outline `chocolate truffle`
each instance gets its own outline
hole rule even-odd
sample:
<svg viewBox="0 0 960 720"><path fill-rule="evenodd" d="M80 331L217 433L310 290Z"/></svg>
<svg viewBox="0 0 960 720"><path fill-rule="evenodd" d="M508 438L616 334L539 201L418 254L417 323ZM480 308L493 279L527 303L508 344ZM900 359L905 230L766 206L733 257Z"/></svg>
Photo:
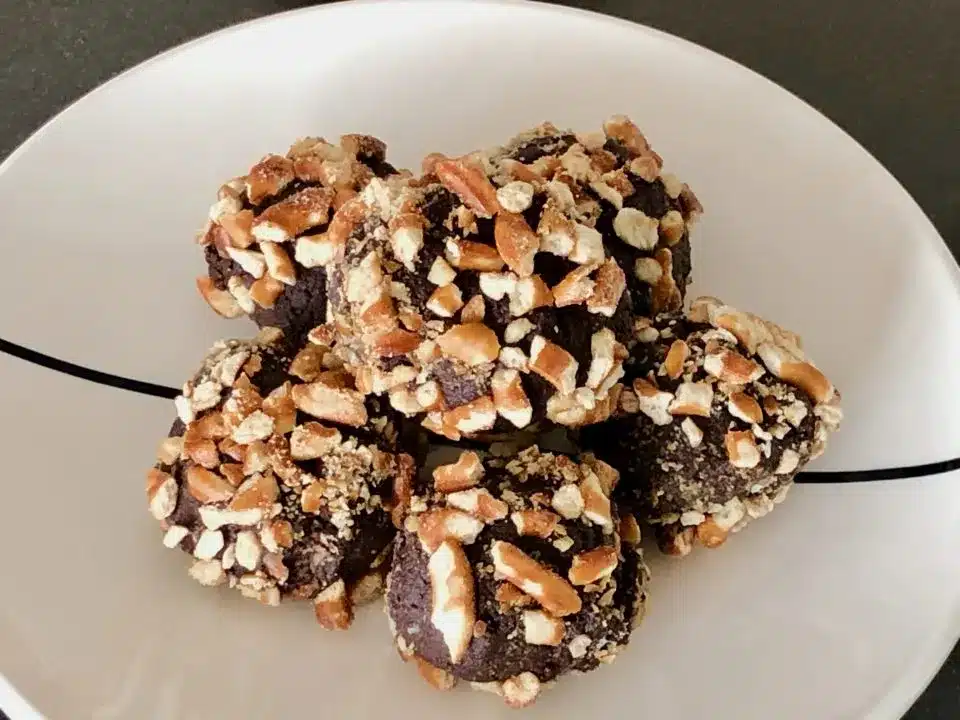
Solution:
<svg viewBox="0 0 960 720"><path fill-rule="evenodd" d="M432 156L425 161L423 178L370 183L362 194L339 210L334 221L343 234L326 236L338 248L327 273L331 318L366 374L365 387L375 393L388 393L392 406L409 416L424 415L423 426L450 439L534 428L542 419L570 427L601 421L610 414L609 391L618 380L635 316L679 308L690 269L689 227L701 209L688 187L661 171L661 161L632 122L618 116L605 123L604 132L581 137L546 124L521 135L503 147L454 159Z"/></svg>
<svg viewBox="0 0 960 720"><path fill-rule="evenodd" d="M217 343L176 401L178 419L158 452L158 463L147 475L149 509L165 530L164 545L183 550L194 558L188 574L205 586L227 585L270 606L284 598L313 599L318 622L328 629L348 627L354 604L378 594L395 530L391 515L395 483L407 487L415 470L412 458L399 450L397 431L389 415L380 411L377 399L362 397L344 371L323 369L317 351L310 345L291 357L276 331L263 331L255 341L230 340Z"/></svg>
<svg viewBox="0 0 960 720"><path fill-rule="evenodd" d="M406 522L395 543L392 568L388 576L387 610L401 656L416 663L421 674L434 686L445 690L460 680L501 695L511 706L524 706L534 701L542 686L571 671L587 671L614 660L642 615L648 574L639 547L639 529L631 515L622 524L608 497L617 480L616 470L589 455L578 462L566 456L542 452L534 445L512 458L483 457L465 450L455 463L436 468L432 483L421 483L408 500Z"/></svg>
<svg viewBox="0 0 960 720"><path fill-rule="evenodd" d="M217 201L210 209L207 225L199 240L204 249L209 275L197 279L198 290L214 310L225 317L251 316L258 325L280 327L291 339L301 338L306 331L326 321L325 233L333 213L367 184L372 177L388 177L396 171L385 160L386 145L376 138L360 135L345 135L337 146L316 138L304 138L293 145L285 156L268 155L251 168L248 174L230 181L220 188Z"/></svg>
<svg viewBox="0 0 960 720"><path fill-rule="evenodd" d="M618 468L623 475L615 496L619 503L654 525L662 551L676 555L687 555L695 539L707 547L716 547L751 520L765 515L784 499L796 475L808 461L823 453L828 433L837 429L842 418L839 393L819 369L804 355L799 336L754 315L734 309L713 298L699 298L686 314L664 314L651 321L637 322L637 342L626 365L629 387L620 394L616 416L603 425L584 429L582 445L594 451Z"/></svg>

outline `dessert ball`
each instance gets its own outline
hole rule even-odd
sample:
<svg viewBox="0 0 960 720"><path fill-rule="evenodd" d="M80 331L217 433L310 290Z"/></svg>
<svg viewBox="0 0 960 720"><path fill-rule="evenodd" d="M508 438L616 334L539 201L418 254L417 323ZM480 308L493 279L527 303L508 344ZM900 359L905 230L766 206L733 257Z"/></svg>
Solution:
<svg viewBox="0 0 960 720"><path fill-rule="evenodd" d="M406 501L407 521L396 539L387 592L387 610L401 656L416 662L422 675L437 688L447 689L461 679L502 696L512 706L524 706L535 700L542 686L571 671L587 671L612 661L626 643L644 608L647 573L639 546L639 530L631 515L622 524L608 496L618 480L616 470L589 455L578 462L566 456L542 452L535 445L510 458L485 457L465 450L454 463L436 468L432 483L422 483Z"/></svg>
<svg viewBox="0 0 960 720"><path fill-rule="evenodd" d="M381 589L388 549L395 533L391 515L395 484L407 488L415 469L411 457L399 451L397 431L389 415L381 411L375 398L363 398L343 370L323 370L320 353L311 345L292 355L275 332L265 331L254 341L231 340L217 343L176 401L178 417L167 439L160 446L157 465L147 474L149 509L165 530L164 545L183 550L194 558L188 574L205 586L227 585L270 606L284 598L312 599L320 625L337 630L350 624L353 604L373 596Z"/></svg>
<svg viewBox="0 0 960 720"><path fill-rule="evenodd" d="M360 135L345 135L337 146L316 138L306 138L293 145L285 156L268 155L251 168L248 174L230 181L220 188L217 202L211 207L207 226L199 241L204 248L209 275L197 279L198 290L214 310L225 317L250 316L261 326L279 327L291 338L302 337L307 330L326 321L326 275L324 269L324 239L333 213L367 184L371 178L392 175L395 171L385 160L386 145L376 138Z"/></svg>
<svg viewBox="0 0 960 720"><path fill-rule="evenodd" d="M807 462L823 453L828 433L837 429L842 417L839 393L821 371L805 356L798 336L754 315L734 309L713 298L699 298L686 314L671 313L637 323L637 342L626 365L628 388L621 393L615 417L603 425L584 429L582 443L618 468L622 475L615 499L654 525L662 551L686 556L695 541L714 548L753 519L764 516L786 497L795 476Z"/></svg>
<svg viewBox="0 0 960 720"><path fill-rule="evenodd" d="M581 137L546 124L519 136L505 146L455 159L432 156L426 162L422 179L373 181L360 196L339 210L334 221L343 233L327 239L337 247L327 275L331 318L366 375L365 386L375 393L388 393L392 406L409 416L423 415L425 427L450 439L534 428L543 419L569 428L603 420L610 414L609 392L619 378L635 316L679 308L690 269L689 226L701 210L691 190L661 170L661 161L631 121L618 117L606 122L603 133Z"/></svg>

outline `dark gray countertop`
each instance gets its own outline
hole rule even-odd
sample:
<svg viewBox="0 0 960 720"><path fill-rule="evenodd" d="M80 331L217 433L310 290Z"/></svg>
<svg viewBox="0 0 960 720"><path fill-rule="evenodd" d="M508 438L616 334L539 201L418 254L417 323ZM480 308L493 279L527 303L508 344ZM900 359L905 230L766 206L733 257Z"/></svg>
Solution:
<svg viewBox="0 0 960 720"><path fill-rule="evenodd" d="M759 0L677 0L671 3L630 0L582 0L565 3L635 20L693 40L755 69L810 102L855 137L901 181L930 216L956 257L960 250L960 44L960 0L794 0L785 4ZM137 0L0 0L0 158L4 157L42 123L74 99L119 72L173 45L234 23L310 3L275 0ZM960 647L907 716L908 720L960 718Z"/></svg>

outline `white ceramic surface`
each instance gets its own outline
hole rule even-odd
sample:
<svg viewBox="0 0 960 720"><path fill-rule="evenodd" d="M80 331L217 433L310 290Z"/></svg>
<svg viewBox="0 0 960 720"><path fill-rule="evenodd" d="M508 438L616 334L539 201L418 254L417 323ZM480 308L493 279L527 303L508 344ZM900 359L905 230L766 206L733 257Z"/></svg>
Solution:
<svg viewBox="0 0 960 720"><path fill-rule="evenodd" d="M798 99L733 62L660 32L586 13L524 3L392 1L311 8L231 29L176 49L112 81L54 119L0 166L0 239L8 272L0 288L0 336L63 359L143 380L178 386L220 335L249 333L249 325L215 320L192 288L203 262L191 240L220 181L303 134L373 133L388 141L393 162L414 167L427 151L459 152L506 139L513 131L545 120L590 131L615 111L634 116L675 173L691 183L708 210L694 238L696 287L801 331L813 356L843 391L848 421L818 469L868 469L944 460L960 452L960 335L947 319L960 316L960 273L928 220L893 178L843 132ZM382 612L367 610L348 634L325 634L313 626L308 605L266 610L231 593L205 590L186 578L187 558L161 548L159 532L144 509L143 473L174 412L164 401L96 385L0 355L0 428L5 456L2 543L7 550L0 588L0 704L18 716L11 686L52 718L375 717L476 718L509 714L491 695L431 692L395 657ZM681 563L654 557L651 611L628 652L610 668L559 685L524 716L549 717L607 712L667 720L705 717L790 720L897 717L921 690L960 633L960 473L872 485L800 487L771 519L756 523L718 552L701 551Z"/></svg>

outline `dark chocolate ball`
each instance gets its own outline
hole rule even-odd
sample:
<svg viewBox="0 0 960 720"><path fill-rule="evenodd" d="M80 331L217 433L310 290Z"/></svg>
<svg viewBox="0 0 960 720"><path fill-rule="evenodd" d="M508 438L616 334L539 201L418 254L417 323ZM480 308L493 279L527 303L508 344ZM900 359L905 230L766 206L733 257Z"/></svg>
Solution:
<svg viewBox="0 0 960 720"><path fill-rule="evenodd" d="M286 155L268 155L250 169L247 175L231 180L219 189L218 200L210 209L208 223L201 237L209 274L196 280L199 291L215 311L226 317L250 316L261 327L280 327L293 341L302 341L309 330L326 322L325 238L333 213L375 177L389 177L397 171L385 161L386 146L374 137L359 135L344 135L337 146L316 138L305 138L294 144Z"/></svg>
<svg viewBox="0 0 960 720"><path fill-rule="evenodd" d="M786 496L796 474L807 462L823 453L828 433L838 427L842 415L837 390L804 354L798 337L774 324L708 297L695 301L688 313L662 314L653 321L638 321L636 345L625 364L627 388L621 393L615 417L601 425L583 429L580 441L619 469L623 477L616 494L621 504L655 526L662 549L672 554L687 555L695 538L708 547L715 547L754 518L765 515Z"/></svg>
<svg viewBox="0 0 960 720"><path fill-rule="evenodd" d="M610 392L619 378L635 317L680 307L690 271L689 228L701 210L691 190L662 170L662 162L630 120L617 116L596 136L576 136L545 125L516 137L505 146L457 158L431 157L420 179L373 180L360 195L337 213L336 261L327 266L330 318L364 370L370 392L388 394L394 407L448 438L498 436L551 423L575 428L610 416Z"/></svg>
<svg viewBox="0 0 960 720"><path fill-rule="evenodd" d="M543 452L534 445L511 458L482 457L465 450L455 463L435 469L432 483L421 483L409 500L405 528L396 539L392 568L388 577L387 610L401 655L416 661L425 677L440 688L461 680L500 694L512 705L521 706L533 701L542 685L572 671L587 671L612 660L628 641L632 629L642 613L647 575L635 522L629 516L623 525L608 496L617 480L616 470L591 456L578 461L566 456Z"/></svg>
<svg viewBox="0 0 960 720"><path fill-rule="evenodd" d="M189 575L205 586L227 585L270 606L284 598L313 599L320 624L330 629L349 626L353 603L373 597L380 588L395 527L391 513L396 485L408 485L415 470L412 458L402 452L393 413L357 392L348 373L323 366L327 348L309 345L291 354L277 331L264 331L257 340L217 342L175 403L179 417L159 451L157 464L148 474L147 489L150 509L165 531L164 544L194 556Z"/></svg>

